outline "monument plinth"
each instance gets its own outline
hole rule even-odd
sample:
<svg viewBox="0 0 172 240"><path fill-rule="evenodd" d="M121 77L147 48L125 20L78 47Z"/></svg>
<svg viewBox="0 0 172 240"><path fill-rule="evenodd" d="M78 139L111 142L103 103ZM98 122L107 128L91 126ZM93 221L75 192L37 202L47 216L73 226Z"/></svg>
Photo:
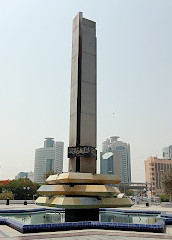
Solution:
<svg viewBox="0 0 172 240"><path fill-rule="evenodd" d="M132 201L121 194L118 188L112 186L112 184L118 184L122 181L117 176L111 175L96 174L96 162L97 158L96 143L97 128L96 124L97 120L97 68L96 64L97 60L96 39L96 23L87 19L83 18L82 13L80 13L73 19L72 62L71 87L70 125L70 134L68 151L69 163L69 172L49 176L46 181L48 185L41 186L38 190L39 193L45 196L40 197L36 200L36 204L60 208L65 208L65 221L99 221L99 208L129 207L133 205Z"/></svg>

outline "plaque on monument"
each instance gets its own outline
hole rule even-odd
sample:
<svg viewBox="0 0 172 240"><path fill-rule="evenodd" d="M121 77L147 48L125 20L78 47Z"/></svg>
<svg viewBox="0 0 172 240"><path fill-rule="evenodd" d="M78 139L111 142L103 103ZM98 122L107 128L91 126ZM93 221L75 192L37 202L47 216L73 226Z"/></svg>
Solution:
<svg viewBox="0 0 172 240"><path fill-rule="evenodd" d="M81 157L97 157L97 151L94 147L88 146L82 146L78 147L68 147L68 158Z"/></svg>

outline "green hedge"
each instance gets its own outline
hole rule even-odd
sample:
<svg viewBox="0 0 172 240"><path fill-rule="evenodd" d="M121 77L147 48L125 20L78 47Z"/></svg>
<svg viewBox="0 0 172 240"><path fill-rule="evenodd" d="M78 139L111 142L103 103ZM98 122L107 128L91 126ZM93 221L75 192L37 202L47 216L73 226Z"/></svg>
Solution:
<svg viewBox="0 0 172 240"><path fill-rule="evenodd" d="M160 195L159 199L160 197L160 202L169 202L169 198L168 195L164 194L162 195Z"/></svg>

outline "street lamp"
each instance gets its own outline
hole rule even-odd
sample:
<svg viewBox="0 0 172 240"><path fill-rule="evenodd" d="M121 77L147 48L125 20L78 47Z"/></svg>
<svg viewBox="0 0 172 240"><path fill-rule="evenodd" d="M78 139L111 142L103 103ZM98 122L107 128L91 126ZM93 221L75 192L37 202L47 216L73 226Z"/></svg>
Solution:
<svg viewBox="0 0 172 240"><path fill-rule="evenodd" d="M27 205L27 190L29 191L30 189L30 187L22 187L24 188L22 189L26 191L25 194L25 198L24 205Z"/></svg>

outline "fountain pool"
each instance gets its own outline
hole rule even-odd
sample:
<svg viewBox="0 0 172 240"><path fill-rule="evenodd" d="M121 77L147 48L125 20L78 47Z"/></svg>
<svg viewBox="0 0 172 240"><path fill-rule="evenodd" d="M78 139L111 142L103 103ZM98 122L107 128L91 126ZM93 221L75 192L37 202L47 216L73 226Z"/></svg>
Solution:
<svg viewBox="0 0 172 240"><path fill-rule="evenodd" d="M0 224L5 224L23 233L31 232L54 231L78 229L114 229L131 231L143 231L160 232L164 232L165 224L172 224L172 216L168 215L164 215L160 212L124 210L114 209L100 209L99 217L99 221L93 221L71 222L65 222L65 215L64 210L55 208L38 208L40 209L22 210L12 210L0 211Z"/></svg>
<svg viewBox="0 0 172 240"><path fill-rule="evenodd" d="M0 214L0 218L3 219L12 219L20 222L23 224L28 225L43 224L64 223L65 221L65 216L63 211L55 211L47 210L43 212L18 213L13 213L9 214L5 213ZM135 223L146 224L152 224L157 223L160 218L160 214L154 214L134 213L124 213L120 212L110 211L106 210L108 211L100 211L99 216L99 222L114 223L130 223L137 224Z"/></svg>

